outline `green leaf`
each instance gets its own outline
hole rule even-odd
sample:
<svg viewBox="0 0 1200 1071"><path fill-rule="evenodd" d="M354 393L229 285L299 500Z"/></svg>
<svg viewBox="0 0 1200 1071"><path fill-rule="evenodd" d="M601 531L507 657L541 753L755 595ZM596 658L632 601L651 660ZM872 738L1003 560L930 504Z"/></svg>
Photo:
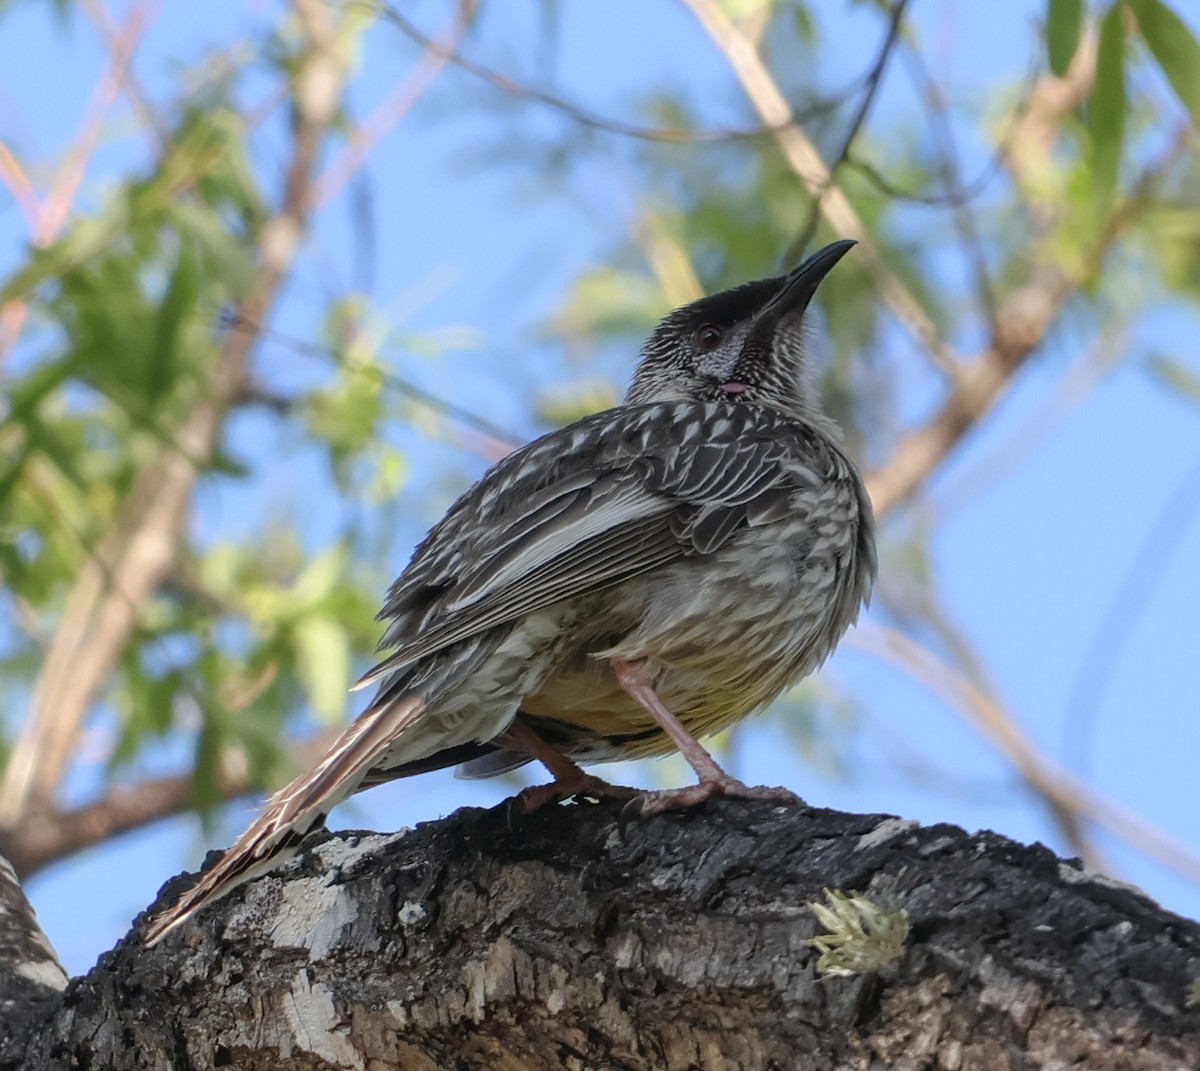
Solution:
<svg viewBox="0 0 1200 1071"><path fill-rule="evenodd" d="M315 614L300 619L295 626L296 669L314 712L323 722L336 724L342 719L349 684L350 652L345 630L329 616Z"/></svg>
<svg viewBox="0 0 1200 1071"><path fill-rule="evenodd" d="M1083 23L1083 0L1048 0L1046 22L1046 36L1050 69L1058 77L1063 77L1078 47Z"/></svg>
<svg viewBox="0 0 1200 1071"><path fill-rule="evenodd" d="M1182 20L1160 0L1127 0L1136 17L1140 34L1183 105L1189 113L1193 124L1200 130L1200 45Z"/></svg>
<svg viewBox="0 0 1200 1071"><path fill-rule="evenodd" d="M349 554L349 547L344 543L337 543L313 558L305 567L288 593L288 600L299 612L312 607L328 597L345 571Z"/></svg>
<svg viewBox="0 0 1200 1071"><path fill-rule="evenodd" d="M1088 108L1088 128L1093 176L1093 191L1098 199L1107 199L1116 185L1121 155L1125 121L1126 99L1124 76L1124 0L1119 0L1111 6L1102 23L1098 51L1095 81Z"/></svg>
<svg viewBox="0 0 1200 1071"><path fill-rule="evenodd" d="M200 695L196 697L201 700L204 716L203 725L196 742L192 786L193 805L203 814L210 811L220 798L220 767L221 753L225 743L226 728L221 713L212 705L204 701Z"/></svg>
<svg viewBox="0 0 1200 1071"><path fill-rule="evenodd" d="M154 319L151 345L146 356L144 392L147 400L153 403L165 396L170 387L180 362L174 359L184 347L180 338L186 318L194 313L199 291L199 273L188 249L183 246Z"/></svg>

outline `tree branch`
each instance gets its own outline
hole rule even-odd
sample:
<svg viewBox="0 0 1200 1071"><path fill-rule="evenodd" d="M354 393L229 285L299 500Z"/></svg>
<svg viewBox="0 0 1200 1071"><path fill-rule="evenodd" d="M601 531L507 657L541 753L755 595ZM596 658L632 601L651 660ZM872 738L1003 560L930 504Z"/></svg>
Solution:
<svg viewBox="0 0 1200 1071"><path fill-rule="evenodd" d="M24 894L17 876L8 860L0 855L0 1064L5 1048L19 1048L21 1041L17 1036L17 1027L40 1021L59 1001L69 978L37 921L36 915Z"/></svg>
<svg viewBox="0 0 1200 1071"><path fill-rule="evenodd" d="M1031 761L1015 765L1027 788L1039 798L1054 820L1068 850L1083 861L1088 870L1095 873L1113 873L1083 826L1083 816L1065 794L1054 791L1058 787L1051 777L1039 776L1050 766L1039 749L1022 733L997 696L997 691L968 640L950 619L926 584L902 576L900 583L877 584L876 590L890 617L898 622L898 629L877 628L866 622L858 627L867 633L862 639L869 649L873 645L888 652L890 661L915 680L928 686L926 673L938 682L941 697L955 696L954 711L961 712L970 705L988 704L988 715L1008 728L1023 745L1020 756ZM946 655L946 665L933 651L910 638L917 622L929 632ZM963 689L970 689L969 700L962 697ZM975 718L971 718L973 727L979 728ZM894 631L897 641L890 642ZM922 661L913 661L920 654Z"/></svg>
<svg viewBox="0 0 1200 1071"><path fill-rule="evenodd" d="M113 24L110 14L102 0L80 0L80 6L91 23L105 49L109 52L116 77L115 82L125 93L144 127L153 134L155 143L160 149L167 144L168 136L166 127L129 63L120 64L115 61L121 52L120 36ZM145 17L145 11L136 7L129 17L131 21L135 16L139 22Z"/></svg>
<svg viewBox="0 0 1200 1071"><path fill-rule="evenodd" d="M1059 266L1051 252L1036 251L1027 281L1009 294L1001 304L995 319L995 329L986 352L961 371L954 389L927 423L906 435L893 450L887 463L866 480L876 514L880 518L915 495L926 479L997 402L1020 367L1046 335L1068 300L1097 275L1109 250L1152 203L1152 194L1161 178L1187 146L1191 127L1184 126L1177 132L1163 157L1147 166L1131 194L1106 221L1090 250L1071 267ZM1040 138L1046 114L1031 109L1032 133Z"/></svg>
<svg viewBox="0 0 1200 1071"><path fill-rule="evenodd" d="M142 780L135 785L110 787L97 801L68 810L29 809L18 825L0 831L0 853L8 858L22 881L47 866L73 854L168 817L190 811L197 806L193 775ZM227 802L254 792L260 787L249 782L243 754L232 749L226 761L220 762L215 802ZM288 756L293 770L304 770L314 765L337 737L338 730L328 730L292 748Z"/></svg>
<svg viewBox="0 0 1200 1071"><path fill-rule="evenodd" d="M1090 877L1043 849L942 825L924 829L899 819L728 801L621 827L619 802L553 808L522 818L506 809L466 810L408 833L317 835L295 862L236 891L152 950L131 936L75 984L49 1018L23 1023L22 1047L8 1051L13 1071L58 1067L385 1067L408 1071L448 1067L599 1071L766 1071L781 1068L935 1067L1048 1069L1071 1065L1123 1071L1171 1071L1200 1065L1200 1028L1185 1004L1200 961L1200 929L1125 886ZM871 938L860 938L811 908L829 890L856 892ZM174 881L163 896L176 896L186 881Z"/></svg>
<svg viewBox="0 0 1200 1071"><path fill-rule="evenodd" d="M74 138L44 200L39 200L27 176L6 147L0 142L0 178L12 191L25 217L31 244L45 248L54 242L65 224L77 191L96 147L103 124L116 97L118 88L125 80L141 33L144 14L141 8L135 6L129 13L125 29L118 33L109 26L109 65L94 86L82 128ZM28 308L24 300L14 297L0 306L0 366L20 336L27 318Z"/></svg>
<svg viewBox="0 0 1200 1071"><path fill-rule="evenodd" d="M924 103L931 131L938 145L939 166L946 199L950 206L953 221L967 265L974 278L975 297L984 311L990 330L995 331L996 300L983 244L973 209L962 179L959 155L944 92L929 70L916 46L912 45L905 51L911 76Z"/></svg>
<svg viewBox="0 0 1200 1071"><path fill-rule="evenodd" d="M445 68L472 23L478 0L457 0L453 22L442 39L430 44L407 79L397 87L366 121L355 127L338 157L325 170L317 186L316 203L321 206L327 204L360 169L376 145L400 120L429 88Z"/></svg>

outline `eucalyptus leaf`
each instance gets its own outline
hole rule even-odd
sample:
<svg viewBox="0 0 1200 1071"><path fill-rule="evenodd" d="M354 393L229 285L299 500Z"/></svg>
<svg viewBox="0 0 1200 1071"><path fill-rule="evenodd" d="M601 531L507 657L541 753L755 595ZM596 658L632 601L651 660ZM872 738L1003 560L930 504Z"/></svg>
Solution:
<svg viewBox="0 0 1200 1071"><path fill-rule="evenodd" d="M1088 105L1088 129L1091 151L1093 193L1097 200L1107 200L1116 186L1121 158L1126 114L1124 0L1116 0L1102 20L1098 50L1095 81Z"/></svg>
<svg viewBox="0 0 1200 1071"><path fill-rule="evenodd" d="M343 718L350 679L350 651L346 632L336 621L322 614L311 614L299 620L294 629L296 652L296 669L305 689L309 703L315 713L323 722L335 724Z"/></svg>
<svg viewBox="0 0 1200 1071"><path fill-rule="evenodd" d="M1083 25L1084 0L1047 0L1046 37L1050 70L1058 77L1064 76L1077 50Z"/></svg>
<svg viewBox="0 0 1200 1071"><path fill-rule="evenodd" d="M1200 131L1200 44L1180 17L1160 0L1127 0L1137 19L1139 32L1180 101L1187 110L1196 129Z"/></svg>

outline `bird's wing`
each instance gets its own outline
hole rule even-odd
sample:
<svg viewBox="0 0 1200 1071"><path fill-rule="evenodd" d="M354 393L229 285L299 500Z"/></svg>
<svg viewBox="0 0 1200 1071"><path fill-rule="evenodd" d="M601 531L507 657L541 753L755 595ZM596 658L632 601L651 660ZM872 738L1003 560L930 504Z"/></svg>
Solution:
<svg viewBox="0 0 1200 1071"><path fill-rule="evenodd" d="M393 586L381 616L392 620L380 648L399 648L358 682L359 688L388 675L439 649L567 598L584 595L685 556L712 553L741 528L779 516L794 489L821 480L817 456L798 448L797 437L820 442L807 428L782 416L731 404L676 402L627 407L603 413L537 440L500 463L457 503L418 549L410 566ZM811 470L797 460L810 457L815 461Z"/></svg>

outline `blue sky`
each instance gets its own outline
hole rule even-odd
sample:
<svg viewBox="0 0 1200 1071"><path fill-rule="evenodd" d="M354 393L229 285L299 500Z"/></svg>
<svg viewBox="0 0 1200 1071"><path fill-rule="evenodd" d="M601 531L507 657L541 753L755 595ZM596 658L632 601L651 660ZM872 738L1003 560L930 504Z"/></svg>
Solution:
<svg viewBox="0 0 1200 1071"><path fill-rule="evenodd" d="M1023 727L1048 755L1084 772L1095 787L1199 852L1193 772L1200 745L1197 602L1200 585L1200 517L1178 498L1200 463L1200 412L1157 386L1140 368L1146 353L1166 351L1198 371L1195 309L1165 306L1138 320L1126 361L1077 406L1062 408L1028 457L993 480L988 465L1021 445L1050 388L1084 353L1091 340L1058 329L995 413L933 481L921 508L938 520L931 548L940 592ZM622 242L631 206L623 146L616 140L568 196L531 195L519 165L483 166L477 152L492 130L477 83L451 71L375 154L368 169L375 224L372 298L416 331L466 327L486 344L404 368L413 378L520 431L535 433L522 392L566 384L580 372L625 380L636 354L600 353L594 366L566 369L554 341L538 331L571 279ZM759 721L739 737L735 759L741 777L790 785L815 805L949 822L1061 847L1054 826L991 747L923 688L848 643L827 668L859 700L861 721L843 740L848 760L843 776L832 777L803 760L778 719ZM688 84L711 124L747 122L736 87L706 40L679 5L626 2L563 6L560 47L552 75L564 95L607 114L625 116L652 78ZM35 876L28 889L48 933L72 973L85 969L120 936L166 878L197 862L206 845L195 820L184 817L85 853ZM54 161L73 134L101 61L91 33L82 20L65 29L38 3L25 3L0 19L0 134ZM955 100L979 100L1027 70L1041 5L916 0L913 18ZM275 5L214 0L197 28L194 5L162 5L138 59L138 73L157 96L206 48L275 16ZM362 795L337 812L338 825L392 829L504 798L503 784L458 782L437 773ZM314 298L362 281L350 213L344 201L325 213L276 321L289 335L312 337ZM413 462L407 514L388 571L399 572L411 544L481 463L408 429L396 429ZM302 516L314 460L301 453L274 461L268 488L206 488L197 524L205 535L238 530L245 496L267 493ZM878 43L879 23L867 8L820 3L822 85L839 86L866 66ZM1097 635L1134 571L1150 589L1141 605L1118 604L1114 619L1130 618L1122 642L1102 660L1102 690L1088 716L1085 750L1066 747L1067 717ZM1200 916L1200 889L1113 838L1096 836L1115 873L1181 913ZM364 115L409 67L416 50L382 26L367 39L352 93L356 112ZM499 66L526 61L538 3L485 10L486 59ZM123 105L115 113L80 203L97 203L110 176L140 153ZM868 130L910 121L913 97L905 78L893 71L881 94ZM15 263L23 233L19 214L0 198L0 269ZM687 771L674 759L649 767L605 770L615 780L683 783ZM293 353L267 347L262 367L298 382L322 372ZM239 426L237 442L254 451L279 445L265 422L251 419ZM253 811L247 801L228 808L211 845L228 843ZM412 16L430 30L443 25L445 5L422 1ZM267 129L260 157L269 166L283 157L282 130ZM1172 505L1174 546L1145 546ZM310 509L304 537L317 547L328 534ZM967 140L965 171L973 174L987 147ZM530 105L519 114L531 125L561 122Z"/></svg>

